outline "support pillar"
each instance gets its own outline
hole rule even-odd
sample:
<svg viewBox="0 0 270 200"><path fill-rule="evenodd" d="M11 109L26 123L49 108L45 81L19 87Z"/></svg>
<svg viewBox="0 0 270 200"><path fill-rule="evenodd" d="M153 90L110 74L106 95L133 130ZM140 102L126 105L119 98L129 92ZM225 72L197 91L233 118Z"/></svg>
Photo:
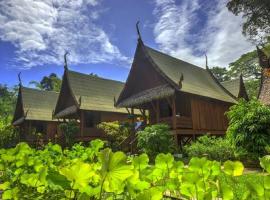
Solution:
<svg viewBox="0 0 270 200"><path fill-rule="evenodd" d="M85 119L84 111L81 110L80 115L80 136L83 136L84 129L84 125Z"/></svg>

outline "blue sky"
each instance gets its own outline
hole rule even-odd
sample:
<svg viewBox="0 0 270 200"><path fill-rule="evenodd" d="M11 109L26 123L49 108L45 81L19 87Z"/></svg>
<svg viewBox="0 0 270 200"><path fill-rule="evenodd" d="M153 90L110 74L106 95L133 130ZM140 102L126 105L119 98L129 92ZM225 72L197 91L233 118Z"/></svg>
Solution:
<svg viewBox="0 0 270 200"><path fill-rule="evenodd" d="M0 83L11 86L17 83L17 73L22 72L22 78L24 85L28 86L30 80L40 80L43 76L54 72L61 76L63 72L63 55L65 51L69 52L68 60L69 68L73 70L85 73L95 73L102 77L125 81L128 74L137 42L135 26L136 21L140 20L140 27L143 39L146 44L169 54L204 68L204 54L208 54L209 66L226 66L244 53L254 49L253 45L244 38L241 33L241 26L242 20L241 16L236 17L227 11L226 0L212 0L208 1L200 0L0 0Z"/></svg>

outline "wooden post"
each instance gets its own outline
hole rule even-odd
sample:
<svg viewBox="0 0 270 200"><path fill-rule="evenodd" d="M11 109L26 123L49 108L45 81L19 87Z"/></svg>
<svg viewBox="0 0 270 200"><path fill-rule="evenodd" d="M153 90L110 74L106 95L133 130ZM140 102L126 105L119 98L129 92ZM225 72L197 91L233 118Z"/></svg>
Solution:
<svg viewBox="0 0 270 200"><path fill-rule="evenodd" d="M159 100L157 100L156 103L156 123L159 123L160 119L160 113Z"/></svg>
<svg viewBox="0 0 270 200"><path fill-rule="evenodd" d="M80 113L80 136L83 136L84 128L84 124L85 120L84 111L81 110Z"/></svg>
<svg viewBox="0 0 270 200"><path fill-rule="evenodd" d="M177 126L176 128L176 109L175 96L173 96L172 99L172 129L175 130L176 130ZM178 145L178 138L176 132L177 131L173 131L174 135L175 143L178 148L179 143Z"/></svg>
<svg viewBox="0 0 270 200"><path fill-rule="evenodd" d="M175 99L176 98L172 97L172 126L173 130L176 130L176 108Z"/></svg>

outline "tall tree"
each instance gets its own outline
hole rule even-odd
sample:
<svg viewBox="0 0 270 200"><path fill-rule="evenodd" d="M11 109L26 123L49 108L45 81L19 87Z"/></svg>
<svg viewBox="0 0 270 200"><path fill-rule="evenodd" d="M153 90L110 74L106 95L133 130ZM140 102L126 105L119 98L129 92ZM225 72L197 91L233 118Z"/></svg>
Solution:
<svg viewBox="0 0 270 200"><path fill-rule="evenodd" d="M230 80L230 75L229 77L228 70L224 67L225 68L219 67L214 67L210 69L214 76L221 82Z"/></svg>
<svg viewBox="0 0 270 200"><path fill-rule="evenodd" d="M58 91L56 92L60 91L61 83L61 79L54 73L52 73L48 76L44 76L40 82L35 81L31 81L30 84L36 85L34 86L36 87L43 90L52 91Z"/></svg>
<svg viewBox="0 0 270 200"><path fill-rule="evenodd" d="M270 1L268 0L229 0L228 4L227 2L227 7L233 14L237 15L241 15L245 21L244 20L243 27L243 34L247 36L258 44L263 44L269 41L270 31Z"/></svg>
<svg viewBox="0 0 270 200"><path fill-rule="evenodd" d="M15 106L16 99L17 87L12 88L14 89L10 89L5 85L1 85L0 83L0 117L4 117L5 118L13 115L14 108Z"/></svg>

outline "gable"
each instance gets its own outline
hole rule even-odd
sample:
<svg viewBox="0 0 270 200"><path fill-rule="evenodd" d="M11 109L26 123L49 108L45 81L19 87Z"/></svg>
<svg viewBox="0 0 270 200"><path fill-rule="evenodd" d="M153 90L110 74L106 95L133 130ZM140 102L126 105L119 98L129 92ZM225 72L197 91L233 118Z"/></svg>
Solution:
<svg viewBox="0 0 270 200"><path fill-rule="evenodd" d="M141 98L146 98L145 94L146 96L147 94L147 98L151 98L151 93L156 91L156 88L159 88L163 90L169 87L167 82L157 71L153 66L149 59L147 57L145 53L141 44L139 43L137 47L132 65L131 69L124 87L118 99L118 103L122 101L131 97L137 96L137 99L138 97L141 93L144 97Z"/></svg>

